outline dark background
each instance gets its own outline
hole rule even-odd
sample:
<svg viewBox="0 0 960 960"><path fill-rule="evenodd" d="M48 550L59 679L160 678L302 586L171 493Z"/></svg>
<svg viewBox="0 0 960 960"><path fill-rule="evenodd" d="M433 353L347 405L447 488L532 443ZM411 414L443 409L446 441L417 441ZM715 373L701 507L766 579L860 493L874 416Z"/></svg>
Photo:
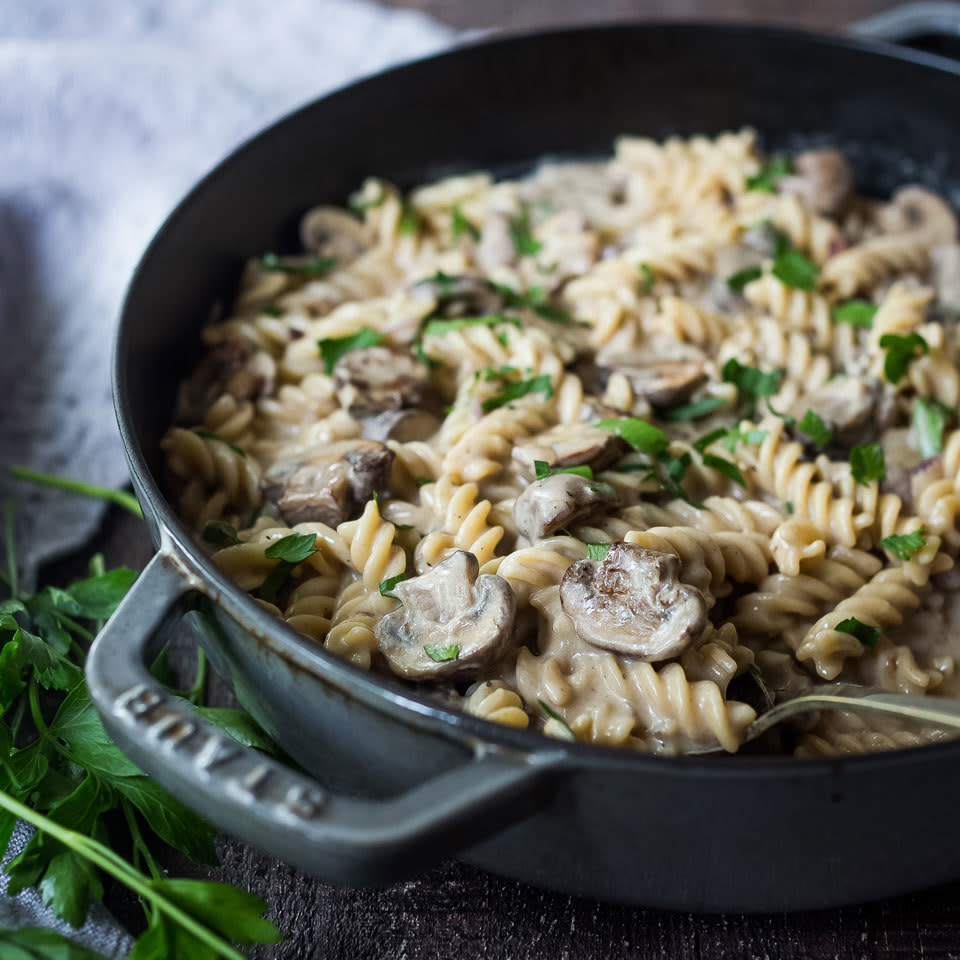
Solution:
<svg viewBox="0 0 960 960"><path fill-rule="evenodd" d="M250 950L250 957L292 960L472 960L558 960L728 958L739 960L853 960L857 958L960 958L960 882L908 897L857 907L798 915L700 916L610 906L543 892L458 864L448 863L415 880L382 890L353 891L329 887L224 835L217 842L223 865L209 875L251 890L270 902L270 915L286 936L281 945ZM456 28L532 29L541 26L647 18L749 20L831 31L892 6L880 0L742 0L710 3L705 0L588 0L388 0L389 5L421 10ZM90 546L45 571L58 584L85 573L86 559L93 550L103 550L109 563L141 567L153 552L142 523L114 507ZM136 900L121 888L108 891L108 904L121 921L136 927L142 915ZM890 843L910 843L910 823L900 810L890 810ZM188 673L193 655L183 642L174 646L174 663ZM230 692L214 679L212 687L215 703L230 704ZM172 873L197 873L189 864L169 861ZM618 827L629 832L629 821Z"/></svg>

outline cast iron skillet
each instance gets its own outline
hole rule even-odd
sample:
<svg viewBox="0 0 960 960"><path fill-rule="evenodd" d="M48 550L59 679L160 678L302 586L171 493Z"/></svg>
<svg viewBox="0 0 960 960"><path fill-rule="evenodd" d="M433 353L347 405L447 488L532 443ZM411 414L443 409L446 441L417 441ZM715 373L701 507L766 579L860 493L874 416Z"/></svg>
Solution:
<svg viewBox="0 0 960 960"><path fill-rule="evenodd" d="M690 910L762 911L822 907L890 895L960 876L960 742L884 755L832 760L751 757L657 758L551 740L445 710L395 681L369 675L317 648L265 612L203 557L160 490L159 440L172 417L176 384L199 358L199 329L215 300L229 298L245 256L292 247L297 217L316 202L342 202L367 174L382 174L405 188L445 172L484 168L514 172L545 156L604 155L619 132L666 135L756 127L770 149L826 142L849 151L862 189L884 192L909 179L953 192L960 183L960 126L955 122L960 70L946 60L862 41L740 26L651 25L597 28L497 40L418 62L359 83L298 111L245 145L200 183L164 224L136 271L124 306L115 355L115 404L134 486L159 551L96 643L88 661L89 686L111 736L144 770L221 827L306 870L338 882L368 884L403 878L450 854L530 883L602 899ZM228 739L160 688L144 669L164 640L164 628L187 611L218 671L232 679L242 703L318 783Z"/></svg>

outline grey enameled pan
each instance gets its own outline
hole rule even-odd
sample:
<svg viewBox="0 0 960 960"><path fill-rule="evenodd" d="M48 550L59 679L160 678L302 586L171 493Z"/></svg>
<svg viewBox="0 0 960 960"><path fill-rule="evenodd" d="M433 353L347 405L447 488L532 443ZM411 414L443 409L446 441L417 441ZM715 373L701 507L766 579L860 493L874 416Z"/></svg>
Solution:
<svg viewBox="0 0 960 960"><path fill-rule="evenodd" d="M511 173L545 156L603 155L621 131L662 136L755 126L772 148L829 142L849 151L864 190L883 192L907 180L922 180L956 199L960 178L960 70L947 60L863 41L736 26L653 25L608 27L496 40L404 67L345 89L292 115L244 146L199 184L164 225L137 268L124 307L115 354L115 403L134 485L158 551L91 651L87 672L91 690L111 735L141 767L219 826L330 881L367 884L394 881L451 854L533 884L608 900L693 910L775 910L823 907L894 894L960 876L960 742L877 756L832 760L751 757L659 758L549 740L531 732L509 730L438 706L392 680L370 676L307 642L233 585L200 553L161 492L159 440L172 416L176 385L200 356L199 329L215 300L228 298L245 257L269 249L291 249L298 214L317 202L341 202L367 174L384 175L405 188L441 173L482 168ZM316 781L230 741L161 689L144 668L162 644L166 627L187 613L219 672L232 679L242 703Z"/></svg>

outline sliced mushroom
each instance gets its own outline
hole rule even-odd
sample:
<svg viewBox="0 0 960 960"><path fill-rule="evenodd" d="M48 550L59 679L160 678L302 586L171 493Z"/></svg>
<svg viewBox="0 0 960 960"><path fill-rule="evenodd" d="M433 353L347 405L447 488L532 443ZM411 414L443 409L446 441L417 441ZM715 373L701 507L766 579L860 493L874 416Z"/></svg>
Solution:
<svg viewBox="0 0 960 960"><path fill-rule="evenodd" d="M851 193L853 186L853 171L845 156L838 150L827 149L802 152L795 156L793 162L793 175L780 178L779 189L783 192L795 194L819 212L832 216L841 210Z"/></svg>
<svg viewBox="0 0 960 960"><path fill-rule="evenodd" d="M380 650L394 673L413 680L448 679L471 679L501 656L511 639L516 609L515 598L507 581L497 575L479 574L478 561L472 553L457 551L426 574L396 584L393 592L403 606L379 620L375 630Z"/></svg>
<svg viewBox="0 0 960 960"><path fill-rule="evenodd" d="M882 434L881 441L884 452L885 475L881 485L884 492L893 493L900 497L908 511L913 512L913 501L914 479L939 462L939 456L925 460L914 442L911 429L904 427L885 430Z"/></svg>
<svg viewBox="0 0 960 960"><path fill-rule="evenodd" d="M367 440L347 440L330 444L323 453L302 462L282 462L275 464L267 471L264 481L265 496L274 503L283 519L290 525L303 522L319 522L333 527L357 514L374 492L384 490L387 484L394 454L381 443Z"/></svg>
<svg viewBox="0 0 960 960"><path fill-rule="evenodd" d="M319 206L309 210L300 220L300 235L303 246L309 253L322 257L333 257L339 266L350 263L367 250L371 243L371 238L368 230L362 222L350 214L337 208L328 206Z"/></svg>
<svg viewBox="0 0 960 960"><path fill-rule="evenodd" d="M272 357L247 339L231 338L217 344L208 352L181 389L177 414L182 421L195 423L201 420L208 407L221 395L229 394L239 401L249 401L272 391L275 383L276 367Z"/></svg>
<svg viewBox="0 0 960 960"><path fill-rule="evenodd" d="M642 349L619 352L605 348L598 353L596 359L601 391L612 372L618 372L627 378L636 395L646 398L653 405L670 407L684 402L708 379L703 352L684 344L651 342Z"/></svg>
<svg viewBox="0 0 960 960"><path fill-rule="evenodd" d="M623 542L613 543L603 561L582 560L568 568L560 584L561 604L580 638L590 645L647 661L658 661L678 656L701 635L708 622L706 601L699 590L679 581L679 560L674 556Z"/></svg>
<svg viewBox="0 0 960 960"><path fill-rule="evenodd" d="M518 444L513 450L513 458L529 478L535 474L535 461L543 461L555 469L586 465L597 473L621 457L628 449L626 444L614 434L597 428L587 423L559 425L540 434L525 443Z"/></svg>
<svg viewBox="0 0 960 960"><path fill-rule="evenodd" d="M618 502L616 491L607 483L590 480L575 474L560 473L533 482L520 494L514 505L514 519L518 531L532 541L541 539L577 520L591 515Z"/></svg>
<svg viewBox="0 0 960 960"><path fill-rule="evenodd" d="M774 258L777 253L779 231L769 220L765 220L752 226L743 233L741 238L743 245L751 251L754 255L758 254L765 258ZM753 263L759 262L755 255ZM744 262L743 266L750 265Z"/></svg>
<svg viewBox="0 0 960 960"><path fill-rule="evenodd" d="M441 423L434 415L423 409L413 409L409 410L390 410L382 412L373 417L364 419L363 438L384 442L392 440L402 443L425 440L432 436L440 429Z"/></svg>
<svg viewBox="0 0 960 960"><path fill-rule="evenodd" d="M821 418L827 426L832 428L835 440L842 444L855 440L857 434L871 419L875 412L878 398L878 390L856 377L838 375L804 396L796 410L798 418L809 408Z"/></svg>
<svg viewBox="0 0 960 960"><path fill-rule="evenodd" d="M890 233L911 233L929 244L946 244L956 242L958 237L956 217L949 205L936 193L922 186L909 185L900 188L893 195L890 203L883 207L878 216L878 222L884 231Z"/></svg>
<svg viewBox="0 0 960 960"><path fill-rule="evenodd" d="M960 311L960 243L948 243L934 247L931 251L932 275L932 281L935 288L938 302L941 307L949 311Z"/></svg>
<svg viewBox="0 0 960 960"><path fill-rule="evenodd" d="M429 384L427 367L405 352L381 346L374 346L349 351L338 360L333 370L335 385L340 403L354 417L360 418L386 411L418 406Z"/></svg>

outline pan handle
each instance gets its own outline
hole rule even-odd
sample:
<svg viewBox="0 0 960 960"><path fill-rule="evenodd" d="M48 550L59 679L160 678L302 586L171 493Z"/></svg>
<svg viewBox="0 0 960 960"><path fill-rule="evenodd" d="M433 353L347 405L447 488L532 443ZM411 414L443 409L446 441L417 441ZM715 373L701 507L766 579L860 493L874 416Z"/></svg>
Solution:
<svg viewBox="0 0 960 960"><path fill-rule="evenodd" d="M935 35L956 37L960 41L960 2L916 2L905 4L850 24L846 29L848 33L861 37L903 44L908 44L918 37Z"/></svg>
<svg viewBox="0 0 960 960"><path fill-rule="evenodd" d="M90 693L111 738L148 774L214 824L280 858L328 880L350 884L376 884L406 878L533 811L554 766L551 754L522 754L480 743L467 763L440 774L405 793L381 801L333 795L307 777L233 740L198 714L189 703L173 696L148 673L146 657L155 653L165 628L182 612L189 594L204 586L188 572L170 547L151 560L92 646L85 670Z"/></svg>

